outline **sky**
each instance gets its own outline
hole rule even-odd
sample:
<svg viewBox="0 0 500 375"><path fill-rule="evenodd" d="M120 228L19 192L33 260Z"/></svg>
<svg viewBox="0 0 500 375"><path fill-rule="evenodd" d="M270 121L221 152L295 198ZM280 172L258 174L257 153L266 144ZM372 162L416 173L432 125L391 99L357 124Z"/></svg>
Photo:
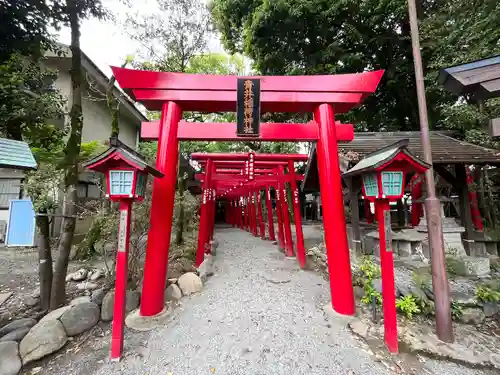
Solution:
<svg viewBox="0 0 500 375"><path fill-rule="evenodd" d="M128 55L134 55L139 48L138 43L132 40L123 30L120 24L116 24L111 21L102 21L95 19L91 19L82 21L81 28L81 47L84 53L107 75L111 75L110 65L121 65L125 60ZM119 0L102 0L104 5L120 20L125 19L127 13L150 13L156 10L156 0L130 0L133 7L128 7ZM60 32L58 38L59 42L70 45L70 32L69 28L63 28ZM209 50L212 52L224 52L222 47L218 38L209 41Z"/></svg>

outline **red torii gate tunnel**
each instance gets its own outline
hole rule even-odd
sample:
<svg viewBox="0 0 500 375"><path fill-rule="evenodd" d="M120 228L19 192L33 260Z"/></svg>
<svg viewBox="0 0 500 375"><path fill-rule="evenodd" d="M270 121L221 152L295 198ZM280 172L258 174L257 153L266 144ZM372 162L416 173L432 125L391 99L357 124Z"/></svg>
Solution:
<svg viewBox="0 0 500 375"><path fill-rule="evenodd" d="M204 253L210 251L209 242L213 238L215 202L217 198L225 201L226 222L242 229L246 229L255 236L276 241L274 227L273 211L271 201L271 188L275 189L276 203L276 211L278 222L278 246L290 257L294 255L294 251L290 221L286 185L288 181L292 195L292 202L296 232L296 256L301 268L305 268L306 258L302 230L299 197L296 180L303 180L303 175L296 175L294 161L307 161L309 155L256 154L252 152L244 154L211 154L195 153L191 155L192 159L199 161L204 167L204 174L199 174L195 177L203 183L203 193L196 261L196 266L200 265L204 258ZM267 216L267 237L261 198L261 191L265 190L265 197ZM288 173L284 174L287 167Z"/></svg>
<svg viewBox="0 0 500 375"><path fill-rule="evenodd" d="M355 313L348 244L347 240L337 142L353 140L353 126L335 123L334 114L347 112L375 91L384 71L366 72L357 74L302 76L277 76L245 77L189 74L143 71L112 67L113 72L120 86L134 99L150 110L161 110L161 120L157 123L149 123L142 128L142 135L148 139L159 139L156 168L166 176L154 181L144 278L140 312L142 316L154 316L164 309L164 291L166 280L178 161L178 140L241 140L236 134L236 125L222 123L204 124L181 121L183 111L221 112L235 112L237 105L237 78L260 79L260 96L261 112L288 112L313 113L313 121L306 124L285 124L263 123L258 137L244 139L256 141L294 141L317 142L318 165L324 214L324 228L333 308L339 313L349 315Z"/></svg>

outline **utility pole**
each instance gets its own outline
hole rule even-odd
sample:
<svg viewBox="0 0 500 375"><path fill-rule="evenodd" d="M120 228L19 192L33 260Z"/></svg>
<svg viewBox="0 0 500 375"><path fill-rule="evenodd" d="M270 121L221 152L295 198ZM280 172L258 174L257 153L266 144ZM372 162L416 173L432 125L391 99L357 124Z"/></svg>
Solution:
<svg viewBox="0 0 500 375"><path fill-rule="evenodd" d="M424 203L426 212L431 259L432 281L436 314L436 327L437 337L444 342L454 342L451 314L451 306L448 280L446 270L440 201L436 198L436 193L433 168L429 168L425 173L426 188L427 196ZM415 72L421 134L421 140L425 162L432 165L432 156L430 140L423 71L419 39L419 35L416 6L415 0L408 0L409 15Z"/></svg>

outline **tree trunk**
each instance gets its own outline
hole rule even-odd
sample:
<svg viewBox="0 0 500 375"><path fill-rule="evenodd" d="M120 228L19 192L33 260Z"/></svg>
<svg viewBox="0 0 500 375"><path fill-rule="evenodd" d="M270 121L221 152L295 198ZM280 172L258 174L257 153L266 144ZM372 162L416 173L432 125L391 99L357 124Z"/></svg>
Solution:
<svg viewBox="0 0 500 375"><path fill-rule="evenodd" d="M40 305L42 310L47 311L50 307L50 303L51 287L53 275L52 266L52 259L50 241L50 229L48 216L36 216L37 234L37 242L39 257L39 269L40 291ZM46 214L46 212L40 212L41 215Z"/></svg>
<svg viewBox="0 0 500 375"><path fill-rule="evenodd" d="M78 0L66 0L71 30L71 47L72 56L70 73L72 85L72 105L70 113L71 121L71 129L70 136L66 144L64 164L65 172L65 199L63 211L63 215L62 230L57 250L58 256L55 264L53 281L51 295L51 301L50 308L55 309L64 304L66 299L65 290L65 281L76 222L75 216L76 212L75 202L77 201L77 195L76 186L78 182L78 159L80 152L83 122L82 105L82 74L80 40L80 31L78 15Z"/></svg>

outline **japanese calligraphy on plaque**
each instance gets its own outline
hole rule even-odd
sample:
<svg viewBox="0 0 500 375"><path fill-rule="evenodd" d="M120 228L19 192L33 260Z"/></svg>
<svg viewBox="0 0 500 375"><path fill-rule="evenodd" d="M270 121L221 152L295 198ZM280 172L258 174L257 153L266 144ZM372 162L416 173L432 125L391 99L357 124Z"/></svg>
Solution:
<svg viewBox="0 0 500 375"><path fill-rule="evenodd" d="M237 136L245 136L254 137L259 136L260 122L260 79L242 79L238 79L237 84Z"/></svg>
<svg viewBox="0 0 500 375"><path fill-rule="evenodd" d="M391 227L391 219L390 212L391 211L388 210L384 211L384 219L385 239L386 251L388 252L392 252L392 248Z"/></svg>
<svg viewBox="0 0 500 375"><path fill-rule="evenodd" d="M125 209L120 211L119 224L118 246L118 252L126 252L127 232L127 227L128 213Z"/></svg>

